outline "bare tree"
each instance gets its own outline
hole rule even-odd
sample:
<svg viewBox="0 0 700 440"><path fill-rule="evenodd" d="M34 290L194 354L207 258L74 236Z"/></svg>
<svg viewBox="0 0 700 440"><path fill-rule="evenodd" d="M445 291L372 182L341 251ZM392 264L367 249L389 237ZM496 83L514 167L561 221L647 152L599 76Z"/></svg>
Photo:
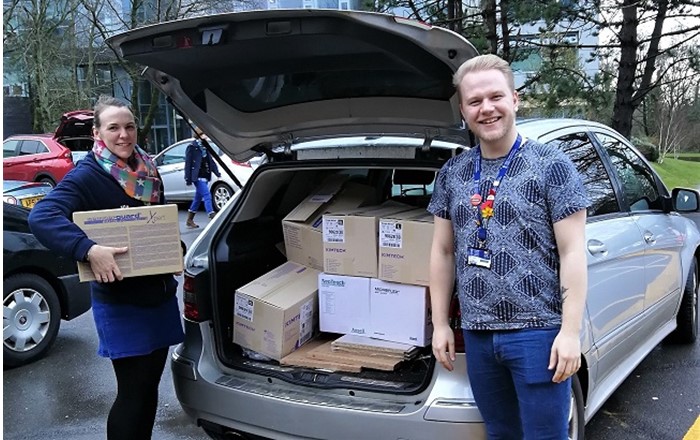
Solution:
<svg viewBox="0 0 700 440"><path fill-rule="evenodd" d="M33 116L33 131L38 132L48 132L55 129L61 114L85 104L74 92L72 71L70 67L73 36L73 28L69 25L77 3L73 0L14 0L4 5L4 17L3 34L4 52L10 63L28 82Z"/></svg>
<svg viewBox="0 0 700 440"><path fill-rule="evenodd" d="M693 57L697 60L697 54L689 53L685 55L679 54L677 50L688 42L696 41L700 35L700 24L695 20L684 20L698 16L698 4L693 0L620 0L609 6L602 7L599 25L612 31L613 38L609 44L600 46L602 54L611 58L618 73L612 121L611 125L626 137L631 135L635 110L640 106L646 96L662 83L664 74L657 71L657 61L660 57L673 54L680 60L687 56ZM672 21L676 26L671 26Z"/></svg>
<svg viewBox="0 0 700 440"><path fill-rule="evenodd" d="M676 153L683 147L690 132L690 121L688 116L691 112L694 96L700 75L697 73L689 75L688 72L693 70L687 62L678 63L671 60L664 60L661 64L661 68L669 64L673 65L673 69L665 69L663 81L659 86L656 103L655 113L658 130L658 162L662 163L668 153Z"/></svg>
<svg viewBox="0 0 700 440"><path fill-rule="evenodd" d="M225 12L250 8L254 0L227 1L223 0L133 0L128 3L117 0L79 0L89 29L93 32L95 38L88 43L94 56L89 60L88 69L93 69L100 58L109 60L113 70L125 72L129 80L125 82L115 78L114 87L124 87L122 94L128 97L141 127L138 142L143 145L154 122L158 106L158 101L161 97L159 91L148 84L141 76L143 67L127 61L122 58L103 42L114 34L149 24L179 19L217 12Z"/></svg>

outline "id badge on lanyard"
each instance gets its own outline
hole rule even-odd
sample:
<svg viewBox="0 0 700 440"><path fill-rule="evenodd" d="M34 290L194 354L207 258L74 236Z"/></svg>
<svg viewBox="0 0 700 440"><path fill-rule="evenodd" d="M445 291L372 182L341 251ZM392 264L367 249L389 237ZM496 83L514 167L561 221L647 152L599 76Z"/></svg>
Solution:
<svg viewBox="0 0 700 440"><path fill-rule="evenodd" d="M469 246L467 250L467 264L470 265L490 269L492 261L492 252L486 248L486 243L488 236L487 226L489 219L493 216L494 204L497 189L504 178L512 161L520 147L523 139L518 135L507 157L501 166L497 176L492 185L484 201L479 193L481 166L481 156L480 151L478 159L475 163L474 179L474 193L471 199L471 203L477 210L477 224L478 226L475 246Z"/></svg>
<svg viewBox="0 0 700 440"><path fill-rule="evenodd" d="M467 264L484 268L489 269L491 268L491 252L490 250L473 247L469 247L468 250Z"/></svg>

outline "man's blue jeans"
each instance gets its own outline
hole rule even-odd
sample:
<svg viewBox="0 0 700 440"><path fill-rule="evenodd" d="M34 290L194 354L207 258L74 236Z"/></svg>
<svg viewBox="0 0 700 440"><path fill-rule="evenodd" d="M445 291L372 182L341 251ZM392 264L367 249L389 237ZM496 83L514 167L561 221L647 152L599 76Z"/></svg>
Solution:
<svg viewBox="0 0 700 440"><path fill-rule="evenodd" d="M203 178L197 178L193 183L195 187L195 195L193 200L190 206L189 211L195 213L198 211L201 202L204 202L206 212L210 214L214 212L212 203L211 194L208 187L208 181Z"/></svg>
<svg viewBox="0 0 700 440"><path fill-rule="evenodd" d="M552 382L554 370L548 370L550 350L560 328L547 329L532 329L508 331L464 331L467 370L477 405L485 422L489 440L566 440L568 436L568 420L571 401L571 378L559 384Z"/></svg>

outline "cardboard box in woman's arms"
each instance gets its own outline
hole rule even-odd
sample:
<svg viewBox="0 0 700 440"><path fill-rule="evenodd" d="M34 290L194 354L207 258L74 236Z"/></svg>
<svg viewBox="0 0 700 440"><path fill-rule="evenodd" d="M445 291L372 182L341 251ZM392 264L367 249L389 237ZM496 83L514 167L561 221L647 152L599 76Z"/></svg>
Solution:
<svg viewBox="0 0 700 440"><path fill-rule="evenodd" d="M183 272L183 257L179 227L178 210L176 205L172 204L117 209L75 212L72 219L87 235L91 239L100 245L116 247L129 247L126 253L116 255L115 261L124 277L129 277L167 273ZM95 279L89 263L78 262L79 281L91 281Z"/></svg>

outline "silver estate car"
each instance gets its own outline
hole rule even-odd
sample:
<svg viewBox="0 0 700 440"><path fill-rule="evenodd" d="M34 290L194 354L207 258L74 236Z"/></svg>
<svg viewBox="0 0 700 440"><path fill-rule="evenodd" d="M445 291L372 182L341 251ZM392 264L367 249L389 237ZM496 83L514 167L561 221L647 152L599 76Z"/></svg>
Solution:
<svg viewBox="0 0 700 440"><path fill-rule="evenodd" d="M391 372L368 369L353 373L310 367L293 367L252 356L233 342L234 290L285 262L282 219L330 174L374 187L374 201L396 200L422 208L428 205L436 172L446 160L475 145L475 139L462 123L451 75L461 63L477 54L472 45L457 33L396 17L370 13L324 10L271 10L208 16L150 26L113 37L109 42L125 59L147 66L145 76L237 162L263 153L268 161L256 169L245 186L200 235L187 253L183 303L186 340L174 350L171 363L176 393L184 411L213 438L370 440L485 439L483 424L471 392L463 354L457 355L456 372L449 373L434 361L429 347ZM696 226L678 213L699 211L700 194L693 190L673 189L670 193L648 163L620 134L601 124L580 120L540 120L519 121L519 131L527 137L559 146L570 156L583 176L592 205L588 211L587 242L590 287L582 334L582 367L573 380L569 438L583 440L585 423L654 347L666 338L689 344L697 338L700 235Z"/></svg>

